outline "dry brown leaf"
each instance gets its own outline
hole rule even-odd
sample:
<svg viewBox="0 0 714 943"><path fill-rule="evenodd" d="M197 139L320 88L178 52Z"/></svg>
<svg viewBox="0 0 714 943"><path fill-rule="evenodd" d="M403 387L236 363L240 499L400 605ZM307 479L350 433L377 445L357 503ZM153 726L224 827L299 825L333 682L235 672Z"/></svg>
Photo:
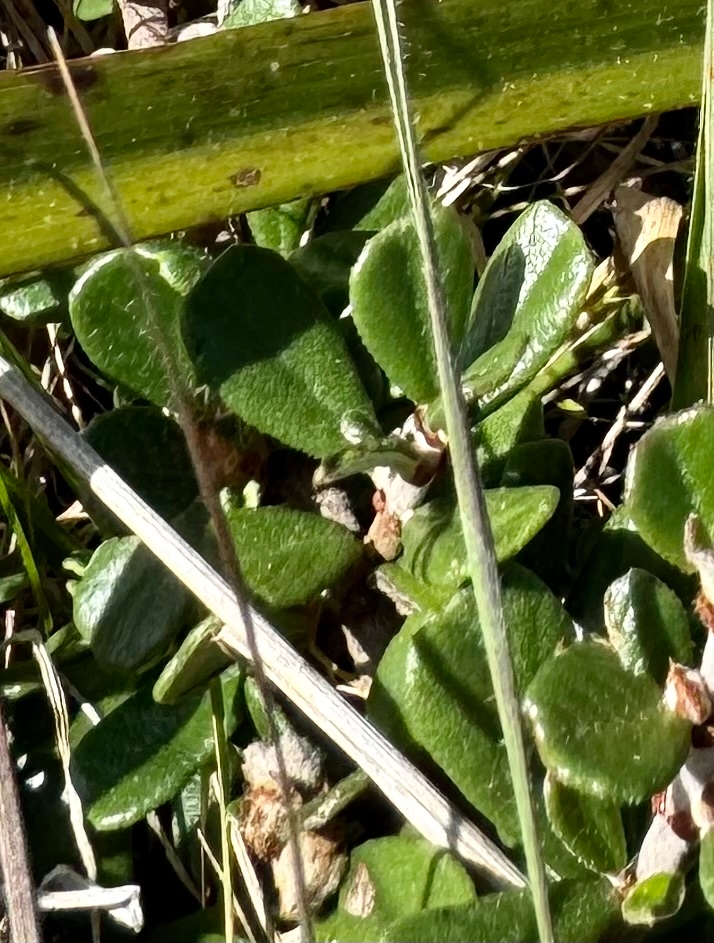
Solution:
<svg viewBox="0 0 714 943"><path fill-rule="evenodd" d="M667 197L653 197L631 187L621 187L616 190L613 212L618 239L646 312L670 383L674 382L678 350L678 324L675 307L673 281L673 256L676 237L682 214L682 206Z"/></svg>
<svg viewBox="0 0 714 943"><path fill-rule="evenodd" d="M303 870L307 903L311 910L317 910L331 896L337 891L347 866L347 857L341 849L342 839L324 832L305 832L300 839L300 849L303 862ZM298 896L295 881L296 870L292 858L292 846L288 843L272 866L275 887L278 893L280 916L284 919L296 919L298 912Z"/></svg>

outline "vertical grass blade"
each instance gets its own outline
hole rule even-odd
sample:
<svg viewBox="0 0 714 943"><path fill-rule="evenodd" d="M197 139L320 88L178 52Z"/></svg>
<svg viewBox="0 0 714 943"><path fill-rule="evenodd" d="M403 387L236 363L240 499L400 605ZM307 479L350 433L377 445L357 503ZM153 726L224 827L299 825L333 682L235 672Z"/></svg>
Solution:
<svg viewBox="0 0 714 943"><path fill-rule="evenodd" d="M714 149L712 145L712 113L714 106L712 67L712 33L714 29L714 0L707 0L707 12L702 75L702 92L694 183L680 312L680 338L676 380L672 403L673 409L681 409L701 400L714 403L714 260L711 253L714 248Z"/></svg>
<svg viewBox="0 0 714 943"><path fill-rule="evenodd" d="M499 578L484 494L473 448L460 381L455 368L446 327L445 302L425 182L421 172L406 82L395 0L373 0L373 6L415 224L419 241L448 439L469 566L513 782L540 939L544 943L554 940L545 867L541 852L525 747L522 721L501 603Z"/></svg>

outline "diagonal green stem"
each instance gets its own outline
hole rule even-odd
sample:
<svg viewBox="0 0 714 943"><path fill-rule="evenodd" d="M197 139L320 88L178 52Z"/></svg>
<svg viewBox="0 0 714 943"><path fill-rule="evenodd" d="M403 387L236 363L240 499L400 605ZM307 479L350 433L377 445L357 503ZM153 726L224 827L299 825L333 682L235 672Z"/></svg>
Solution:
<svg viewBox="0 0 714 943"><path fill-rule="evenodd" d="M453 359L446 326L445 300L425 182L421 173L405 76L395 0L372 0L398 136L420 248L447 432L468 562L514 788L540 939L544 943L554 939L549 903L545 865L541 854L534 799L531 788L521 715L501 602L500 584L490 524L486 509L484 493L471 440L465 404Z"/></svg>

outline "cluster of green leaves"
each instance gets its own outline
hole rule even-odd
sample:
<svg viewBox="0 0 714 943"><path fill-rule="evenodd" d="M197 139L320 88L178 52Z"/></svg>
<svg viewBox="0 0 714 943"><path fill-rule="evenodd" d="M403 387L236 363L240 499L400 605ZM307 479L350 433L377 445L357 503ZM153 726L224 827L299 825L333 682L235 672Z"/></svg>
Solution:
<svg viewBox="0 0 714 943"><path fill-rule="evenodd" d="M517 680L534 738L533 776L540 785L544 853L554 875L553 906L561 938L596 939L620 908L602 875L621 872L642 836L626 832L622 809L641 806L674 777L689 749L690 725L661 708L661 689L670 659L692 664L694 649L686 607L692 588L682 548L683 521L692 509L714 534L714 495L707 470L714 452L714 413L702 407L661 423L644 437L631 464L627 502L595 542L578 573L572 570L572 458L565 442L545 437L540 400L546 366L575 331L592 276L592 258L577 227L550 203L533 204L516 220L477 280L467 225L452 208L432 207L449 313L451 341L463 375L502 577L504 606ZM396 418L416 409L434 433L442 415L417 246L401 179L384 189L360 188L318 215L307 205L277 208L249 218L256 244L233 245L213 260L176 240L103 254L79 271L67 300L71 327L89 359L116 389L120 405L90 423L85 437L141 495L211 561L217 550L176 418L177 411L216 432L218 409L233 415L229 444L238 454L293 449L338 477L385 464L408 476L410 453L390 434ZM72 731L76 777L94 828L122 833L161 803L185 803L214 750L207 680L220 672L226 734L250 738L239 676L210 645L214 626L172 576L115 520L87 503L103 540L77 564L70 625L51 637L54 655L85 696L82 679L95 673L91 693L104 717L92 730L78 717ZM378 566L382 584L394 587L412 611L379 665L368 703L368 714L403 751L441 773L518 855L519 836L510 778L471 589L455 499L448 475L440 474L403 529L401 557ZM475 899L471 882L450 857L442 857L405 835L358 847L336 910L321 929L325 939L532 939L531 901L520 891ZM221 496L229 528L254 600L300 645L324 593L338 598L346 577L371 565L363 546L341 525L288 505L262 506L247 483L256 465L247 461L248 472ZM24 317L58 309L34 283L8 286L5 294ZM356 912L350 887L358 879L371 881L372 909ZM2 579L6 596L25 590ZM584 638L572 617L591 631ZM313 237L300 245L306 224Z"/></svg>

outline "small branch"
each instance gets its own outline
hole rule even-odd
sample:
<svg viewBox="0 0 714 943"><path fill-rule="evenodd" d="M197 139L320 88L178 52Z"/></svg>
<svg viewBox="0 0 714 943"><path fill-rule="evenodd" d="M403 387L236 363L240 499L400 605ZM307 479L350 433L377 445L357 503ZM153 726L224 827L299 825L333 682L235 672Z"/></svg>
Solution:
<svg viewBox="0 0 714 943"><path fill-rule="evenodd" d="M524 878L503 852L459 812L445 797L410 763L360 715L304 660L258 611L250 607L250 615L267 678L363 770L409 822L431 843L451 849L498 886L524 887ZM12 404L44 442L90 485L91 489L225 626L215 638L226 652L251 659L241 605L225 580L124 482L63 418L45 396L37 392L12 364L0 356L0 396Z"/></svg>
<svg viewBox="0 0 714 943"><path fill-rule="evenodd" d="M2 872L11 940L25 943L39 943L41 937L35 909L35 900L21 811L13 764L9 749L8 730L0 707L0 868Z"/></svg>

